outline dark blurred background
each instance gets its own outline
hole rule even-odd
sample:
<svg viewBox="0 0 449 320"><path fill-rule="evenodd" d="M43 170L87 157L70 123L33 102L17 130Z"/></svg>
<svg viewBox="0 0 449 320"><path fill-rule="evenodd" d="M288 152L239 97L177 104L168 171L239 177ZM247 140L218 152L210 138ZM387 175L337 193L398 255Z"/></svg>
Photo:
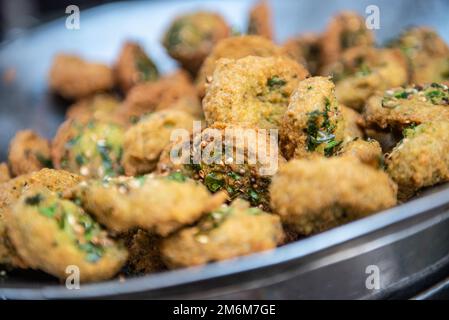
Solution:
<svg viewBox="0 0 449 320"><path fill-rule="evenodd" d="M105 3L114 2L114 0L0 0L0 22L0 40L13 37L19 34L25 29L53 19L61 16L64 12L66 7L70 5L76 5L80 7L80 9L85 9L97 5Z"/></svg>

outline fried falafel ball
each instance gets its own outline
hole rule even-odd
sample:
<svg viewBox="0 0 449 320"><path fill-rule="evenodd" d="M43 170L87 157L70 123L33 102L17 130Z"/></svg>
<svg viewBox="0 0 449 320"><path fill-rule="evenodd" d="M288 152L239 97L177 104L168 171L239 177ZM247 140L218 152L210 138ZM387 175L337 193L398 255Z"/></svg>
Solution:
<svg viewBox="0 0 449 320"><path fill-rule="evenodd" d="M66 113L66 119L72 119L78 122L85 124L92 120L95 120L107 122L111 122L124 125L128 123L118 114L120 105L120 101L114 96L106 94L96 94L96 95L86 98L81 99L69 107Z"/></svg>
<svg viewBox="0 0 449 320"><path fill-rule="evenodd" d="M373 168L362 163L353 157L334 157L330 158L318 157L320 158L292 160L281 167L277 174L273 177L273 181L270 187L271 203L274 211L280 215L283 223L302 235L311 235L391 207L396 204L396 195L397 187L385 172Z"/></svg>
<svg viewBox="0 0 449 320"><path fill-rule="evenodd" d="M54 59L49 76L49 83L52 90L65 98L71 100L75 100L97 93L107 91L113 88L114 84L114 78L112 69L106 65L95 63L90 63L75 55L63 54L58 54Z"/></svg>
<svg viewBox="0 0 449 320"><path fill-rule="evenodd" d="M415 192L423 188L447 181L449 181L449 121L436 121L426 123L404 130L404 138L393 150L386 158L387 172L399 186L399 199L405 201L416 193Z"/></svg>
<svg viewBox="0 0 449 320"><path fill-rule="evenodd" d="M184 111L199 119L203 118L203 113L200 101L197 96L196 90L189 77L185 72L179 71L172 74L162 77L158 81L142 83L135 86L130 90L124 102L120 113L123 118L132 121L148 113L165 109L175 109Z"/></svg>
<svg viewBox="0 0 449 320"><path fill-rule="evenodd" d="M8 230L8 235L19 255L30 268L42 270L61 279L65 279L67 275L66 271L68 266L75 266L79 268L80 281L85 282L103 280L113 277L125 263L127 258L127 252L125 248L111 239L103 229L80 207L71 201L62 199L55 193L45 189L32 189L23 195L7 214L6 219Z"/></svg>
<svg viewBox="0 0 449 320"><path fill-rule="evenodd" d="M350 48L362 46L363 47L369 47L374 45L374 36L372 32L368 30L365 23L365 19L355 12L344 11L332 18L321 38L321 59L324 66L331 64L338 60L344 51Z"/></svg>
<svg viewBox="0 0 449 320"><path fill-rule="evenodd" d="M196 133L190 140L177 142L168 146L161 155L157 169L158 173L164 175L174 173L179 173L200 181L212 192L225 191L230 200L240 198L250 202L251 206L259 207L270 212L269 204L268 187L271 181L271 177L276 170L279 164L286 161L279 155L277 140L272 140L278 136L272 136L268 133L257 130L221 124L217 124L212 127L204 129L201 133ZM181 154L177 160L178 151L189 151ZM172 160L175 154L176 162Z"/></svg>
<svg viewBox="0 0 449 320"><path fill-rule="evenodd" d="M336 155L344 157L349 155L358 159L363 163L377 169L381 168L384 164L384 160L381 146L378 141L371 139L365 140L358 138L353 139L353 140L343 143L342 147L337 151Z"/></svg>
<svg viewBox="0 0 449 320"><path fill-rule="evenodd" d="M9 168L7 164L3 162L1 163L0 164L0 184L4 182L6 182L10 180L11 178L11 176Z"/></svg>
<svg viewBox="0 0 449 320"><path fill-rule="evenodd" d="M129 255L126 267L126 274L139 275L159 272L167 269L163 261L160 248L162 237L146 230L138 229L137 231L131 232L126 238L126 245Z"/></svg>
<svg viewBox="0 0 449 320"><path fill-rule="evenodd" d="M250 11L247 33L251 35L259 35L271 40L274 34L273 29L272 14L270 6L266 0L261 0L252 7Z"/></svg>
<svg viewBox="0 0 449 320"><path fill-rule="evenodd" d="M82 177L61 170L45 169L39 171L17 177L4 183L0 184L0 264L22 268L26 268L26 263L18 256L14 247L11 243L7 235L7 230L4 217L9 210L18 200L22 194L31 188L46 188L55 192L61 192L69 188L73 187L77 184L82 181Z"/></svg>
<svg viewBox="0 0 449 320"><path fill-rule="evenodd" d="M277 129L287 108L291 94L301 80L305 79L308 75L307 70L296 62L286 57L263 57L249 56L237 60L223 59L218 62L214 72L212 81L207 88L203 104L206 121L209 125L218 122L265 129Z"/></svg>
<svg viewBox="0 0 449 320"><path fill-rule="evenodd" d="M8 161L13 175L17 176L39 170L45 167L52 167L50 151L50 143L32 130L24 130L16 133L10 144L8 157Z"/></svg>
<svg viewBox="0 0 449 320"><path fill-rule="evenodd" d="M356 138L363 138L365 135L364 131L365 127L365 121L362 115L353 109L340 104L340 109L345 123L344 132L345 141L352 140Z"/></svg>
<svg viewBox="0 0 449 320"><path fill-rule="evenodd" d="M62 169L79 174L86 177L95 178L109 177L123 174L124 171L121 162L123 151L124 129L120 126L116 124L98 121L93 120L85 124L69 119L61 125L52 143L52 157L55 168Z"/></svg>
<svg viewBox="0 0 449 320"><path fill-rule="evenodd" d="M204 97L206 91L206 87L212 81L212 77L216 67L217 61L223 58L234 59L238 59L250 56L268 57L273 56L279 56L283 55L283 50L271 41L263 37L254 35L244 35L231 37L219 41L212 51L207 57L201 67L195 81L196 88L199 96Z"/></svg>
<svg viewBox="0 0 449 320"><path fill-rule="evenodd" d="M396 128L401 130L406 127L412 124L420 124L426 122L438 120L445 120L449 121L449 87L443 84L433 83L424 85L414 85L386 90L386 91L371 97L368 101L364 111L364 116L368 124L377 126L384 129L388 127Z"/></svg>
<svg viewBox="0 0 449 320"><path fill-rule="evenodd" d="M389 46L399 48L406 56L408 60L411 74L410 83L417 83L444 82L449 80L449 47L441 37L433 29L426 27L416 27L408 29L404 32L395 40Z"/></svg>
<svg viewBox="0 0 449 320"><path fill-rule="evenodd" d="M308 157L313 154L317 155L332 156L338 147L343 142L344 136L344 127L345 123L341 113L341 109L335 97L335 86L328 78L322 77L312 77L300 82L296 89L292 95L287 110L283 116L279 134L282 153L287 159Z"/></svg>
<svg viewBox="0 0 449 320"><path fill-rule="evenodd" d="M161 236L165 236L185 225L191 224L200 218L202 214L221 205L225 198L221 193L212 197L204 186L180 174L163 177L146 176L134 177L123 177L113 178L103 181L94 180L82 183L66 195L75 199L80 202L85 209L110 230L117 233L123 233L138 228L153 232Z"/></svg>
<svg viewBox="0 0 449 320"><path fill-rule="evenodd" d="M167 50L169 55L179 62L181 65L193 75L196 74L207 55L209 54L216 43L230 35L230 29L223 17L216 13L203 11L190 13L179 16L173 21L164 36L163 45Z"/></svg>
<svg viewBox="0 0 449 320"><path fill-rule="evenodd" d="M307 33L302 35L288 39L283 45L283 49L286 54L293 59L299 63L305 66L311 75L318 75L321 67L321 62L320 58L321 52L321 40L319 35L311 33Z"/></svg>
<svg viewBox="0 0 449 320"><path fill-rule="evenodd" d="M186 267L205 264L211 262L224 260L257 252L273 249L283 242L285 236L278 216L264 212L258 208L250 208L248 204L241 200L237 200L230 206L223 206L204 217L196 226L183 229L169 237L163 240L161 249L164 260L170 268Z"/></svg>
<svg viewBox="0 0 449 320"><path fill-rule="evenodd" d="M158 80L159 76L159 72L156 66L149 56L148 56L140 45L134 42L126 42L122 48L115 66L115 73L117 80L117 82L120 86L123 92L126 92L135 85L139 83Z"/></svg>
<svg viewBox="0 0 449 320"><path fill-rule="evenodd" d="M407 82L407 66L405 58L401 52L397 49L380 49L368 47L355 47L344 52L339 61L329 67L324 73L332 77L336 85L336 94L339 102L358 111L362 109L367 99L377 91L403 85Z"/></svg>
<svg viewBox="0 0 449 320"><path fill-rule="evenodd" d="M142 119L136 124L130 127L125 133L123 150L124 149L122 162L126 175L131 175L135 176L151 172L155 169L161 153L170 142L171 134L173 130L184 129L191 133L193 127L194 117L187 113L179 110L166 109L152 113Z"/></svg>

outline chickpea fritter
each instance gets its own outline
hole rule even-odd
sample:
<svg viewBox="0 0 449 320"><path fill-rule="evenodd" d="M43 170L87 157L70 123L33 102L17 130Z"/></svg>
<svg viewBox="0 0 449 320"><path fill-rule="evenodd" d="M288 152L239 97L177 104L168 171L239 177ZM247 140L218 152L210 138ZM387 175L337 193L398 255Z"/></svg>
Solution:
<svg viewBox="0 0 449 320"><path fill-rule="evenodd" d="M435 83L425 85L415 85L387 90L370 98L364 111L364 116L368 124L374 124L381 128L385 128L390 127L402 129L412 124L420 124L426 122L437 120L449 120L449 90L447 85Z"/></svg>
<svg viewBox="0 0 449 320"><path fill-rule="evenodd" d="M345 140L352 140L355 138L363 138L365 134L364 132L365 126L365 121L362 115L353 109L340 104L340 109L345 123L344 134Z"/></svg>
<svg viewBox="0 0 449 320"><path fill-rule="evenodd" d="M115 71L117 82L120 86L123 92L126 92L134 86L139 83L158 80L159 76L159 73L157 68L153 61L148 56L139 44L132 42L126 42L122 48L115 66Z"/></svg>
<svg viewBox="0 0 449 320"><path fill-rule="evenodd" d="M11 141L9 149L8 160L11 169L11 173L15 176L17 176L39 170L45 167L52 167L50 151L50 142L31 130L24 130L22 131L18 131L15 136Z"/></svg>
<svg viewBox="0 0 449 320"><path fill-rule="evenodd" d="M52 144L52 157L55 168L62 169L79 174L86 177L95 178L109 177L123 174L124 170L121 164L123 149L124 129L116 124L97 121L90 121L86 125L69 119L60 126Z"/></svg>
<svg viewBox="0 0 449 320"><path fill-rule="evenodd" d="M343 143L342 147L338 150L337 155L342 157L346 156L350 156L354 157L358 159L363 163L377 169L381 168L384 162L383 157L382 149L378 141L372 139L366 140L356 138L350 141Z"/></svg>
<svg viewBox="0 0 449 320"><path fill-rule="evenodd" d="M206 90L206 86L210 83L218 61L223 58L234 59L240 59L249 56L269 57L274 56L281 56L283 53L280 47L279 47L271 41L263 37L254 35L245 35L241 36L230 37L222 40L214 47L210 55L205 60L199 72L195 82L199 97L204 97Z"/></svg>
<svg viewBox="0 0 449 320"><path fill-rule="evenodd" d="M392 178L399 186L399 200L406 200L415 194L415 192L423 188L447 181L449 181L449 121L437 121L426 123L404 130L404 138L393 150L386 158L387 171Z"/></svg>
<svg viewBox="0 0 449 320"><path fill-rule="evenodd" d="M290 99L290 103L287 110L283 116L282 123L280 127L280 143L283 154L287 159L296 158L302 158L312 154L319 154L327 156L332 156L344 139L344 127L345 123L341 113L340 106L337 101L335 95L335 86L328 78L322 77L312 77L300 82Z"/></svg>
<svg viewBox="0 0 449 320"><path fill-rule="evenodd" d="M305 66L309 72L313 75L318 75L321 67L321 62L320 58L321 52L321 40L319 35L311 33L307 33L302 35L288 39L283 45L283 49L287 55L299 63Z"/></svg>
<svg viewBox="0 0 449 320"><path fill-rule="evenodd" d="M201 119L203 116L201 105L196 93L196 90L187 74L183 72L177 72L161 78L157 81L139 84L133 87L129 92L123 104L121 112L122 117L128 119L136 119L148 113L165 109L175 109L184 111L191 114L196 118Z"/></svg>
<svg viewBox="0 0 449 320"><path fill-rule="evenodd" d="M273 249L283 242L285 236L278 216L267 213L257 208L251 208L241 200L237 200L230 206L225 206L211 212L200 221L196 226L183 229L163 241L161 249L165 263L171 268L185 267L204 264L210 262L219 261L262 251Z"/></svg>
<svg viewBox="0 0 449 320"><path fill-rule="evenodd" d="M276 170L279 164L285 161L278 153L277 142L270 141L273 137L255 130L218 124L194 135L190 140L180 142L181 147L189 151L180 157L178 165L171 158L173 150L177 150L176 144L169 145L162 154L156 171L161 174L179 173L200 181L212 192L225 191L229 199L241 198L249 202L253 206L262 208L267 211L271 210L269 206L268 187L271 181L271 176ZM266 149L261 149L264 142Z"/></svg>
<svg viewBox="0 0 449 320"><path fill-rule="evenodd" d="M214 72L212 81L207 88L203 104L206 121L209 125L218 122L265 129L278 128L289 103L290 96L300 81L308 76L307 70L296 62L286 57L263 57L250 56L237 60L223 59L218 62Z"/></svg>
<svg viewBox="0 0 449 320"><path fill-rule="evenodd" d="M180 174L164 177L143 176L137 177L120 177L102 181L93 180L82 184L70 192L70 196L79 201L85 209L110 230L117 233L126 232L136 228L152 231L161 236L165 236L185 225L191 224L200 218L203 213L220 205L225 200L223 195L211 196L205 187L198 183L187 178Z"/></svg>
<svg viewBox="0 0 449 320"><path fill-rule="evenodd" d="M173 130L180 129L185 129L192 132L194 118L189 114L183 111L167 109L150 114L142 119L136 124L128 129L125 134L124 141L124 150L122 162L126 175L139 175L153 171L155 169L161 153L170 142L170 137Z"/></svg>
<svg viewBox="0 0 449 320"><path fill-rule="evenodd" d="M126 262L127 252L121 245L114 242L100 226L80 207L70 201L61 199L57 194L44 189L39 189L26 192L7 214L6 219L8 230L8 235L21 258L25 261L28 266L34 269L40 269L61 279L67 278L66 268L72 265L78 267L80 272L80 280L84 282L108 279L114 276Z"/></svg>
<svg viewBox="0 0 449 320"><path fill-rule="evenodd" d="M389 45L398 48L404 53L408 60L411 74L410 83L421 83L442 82L449 81L449 47L445 42L433 29L426 27L415 27L409 29L404 32L395 40Z"/></svg>
<svg viewBox="0 0 449 320"><path fill-rule="evenodd" d="M216 43L230 35L230 28L224 19L220 15L210 12L201 11L182 15L174 20L166 32L163 41L163 45L167 50L169 55L175 59L187 70L193 75L196 74L207 55L209 54Z"/></svg>
<svg viewBox="0 0 449 320"><path fill-rule="evenodd" d="M120 101L114 96L105 94L97 94L92 97L81 99L69 107L66 113L66 119L72 119L80 123L86 124L92 120L96 121L111 122L124 125L127 124L125 120L120 117L118 113L120 105Z"/></svg>
<svg viewBox="0 0 449 320"><path fill-rule="evenodd" d="M381 49L365 47L355 47L344 52L339 61L329 67L324 73L331 76L336 84L336 93L338 101L347 106L360 111L363 107L367 99L379 90L385 90L389 88L404 85L407 81L407 66L405 58L401 52L397 49Z"/></svg>
<svg viewBox="0 0 449 320"><path fill-rule="evenodd" d="M372 32L366 28L365 19L356 13L348 11L344 11L333 17L329 23L325 32L323 33L321 42L322 54L321 58L323 65L328 65L333 63L338 60L344 51L350 48L357 47L369 47L374 45L374 36Z"/></svg>
<svg viewBox="0 0 449 320"><path fill-rule="evenodd" d="M18 200L22 194L31 188L46 188L55 192L62 192L69 188L73 187L77 184L82 181L82 177L61 170L43 169L42 170L25 175L20 176L10 180L5 183L0 184L0 265L3 264L23 268L27 267L24 261L18 256L7 235L6 225L4 219L6 213Z"/></svg>
<svg viewBox="0 0 449 320"><path fill-rule="evenodd" d="M6 163L2 162L1 164L0 162L0 184L8 181L12 178L11 177L10 171L8 166Z"/></svg>
<svg viewBox="0 0 449 320"><path fill-rule="evenodd" d="M396 205L396 192L397 188L385 172L373 168L364 164L352 157L336 157L330 158L318 157L320 158L293 160L282 166L274 178L270 187L271 203L274 211L280 215L283 223L302 235L311 235L391 207Z"/></svg>
<svg viewBox="0 0 449 320"><path fill-rule="evenodd" d="M107 91L113 88L114 84L114 78L112 69L105 65L101 64L87 62L76 55L58 54L54 59L49 76L49 82L51 89L66 99L75 100L97 93Z"/></svg>
<svg viewBox="0 0 449 320"><path fill-rule="evenodd" d="M272 14L271 9L266 0L261 0L255 5L251 8L249 17L247 33L251 35L259 35L271 40L274 34L273 29Z"/></svg>

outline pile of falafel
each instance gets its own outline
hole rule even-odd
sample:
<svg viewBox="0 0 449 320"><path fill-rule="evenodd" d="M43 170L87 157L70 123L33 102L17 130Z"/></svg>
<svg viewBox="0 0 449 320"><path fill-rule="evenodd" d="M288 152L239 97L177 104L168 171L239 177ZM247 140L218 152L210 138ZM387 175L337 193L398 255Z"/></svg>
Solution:
<svg viewBox="0 0 449 320"><path fill-rule="evenodd" d="M49 75L49 86L52 92L71 102L65 118L51 142L30 130L17 132L10 144L8 162L0 164L0 264L8 268L39 269L61 279L65 279L67 266L77 265L83 282L105 280L118 275L139 275L176 268L200 265L271 249L392 207L411 198L424 188L449 181L449 48L434 30L426 27L416 27L406 30L384 47L376 46L373 33L367 29L363 18L352 12L343 12L333 17L322 34L305 34L297 36L280 45L274 43L270 8L263 0L250 10L247 34L236 35L223 17L216 13L202 11L181 15L172 22L163 39L163 46L182 68L172 74L161 75L151 58L137 42L125 42L113 67L84 60L78 56L62 53L55 56ZM173 163L170 156L173 130L182 128L190 132L189 147L193 153L216 144L226 149L226 139L214 140L208 130L216 129L224 135L225 129L279 130L278 171L273 175L261 175L259 163L235 164L224 158L217 162ZM254 146L239 146L244 157L249 157ZM193 132L193 121L203 121L202 132Z"/></svg>

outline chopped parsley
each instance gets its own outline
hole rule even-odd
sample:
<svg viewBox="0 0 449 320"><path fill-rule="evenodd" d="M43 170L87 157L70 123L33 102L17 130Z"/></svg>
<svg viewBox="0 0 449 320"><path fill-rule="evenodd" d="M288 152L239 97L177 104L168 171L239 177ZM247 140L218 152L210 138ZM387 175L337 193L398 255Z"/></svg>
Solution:
<svg viewBox="0 0 449 320"><path fill-rule="evenodd" d="M204 183L208 189L212 192L215 192L223 188L223 187L225 183L224 179L221 174L218 174L214 172L210 172L212 173L207 174L205 178L204 179Z"/></svg>
<svg viewBox="0 0 449 320"><path fill-rule="evenodd" d="M281 78L277 76L273 76L267 80L267 86L271 89L278 89L281 87L285 86L288 83L283 79L281 79Z"/></svg>

